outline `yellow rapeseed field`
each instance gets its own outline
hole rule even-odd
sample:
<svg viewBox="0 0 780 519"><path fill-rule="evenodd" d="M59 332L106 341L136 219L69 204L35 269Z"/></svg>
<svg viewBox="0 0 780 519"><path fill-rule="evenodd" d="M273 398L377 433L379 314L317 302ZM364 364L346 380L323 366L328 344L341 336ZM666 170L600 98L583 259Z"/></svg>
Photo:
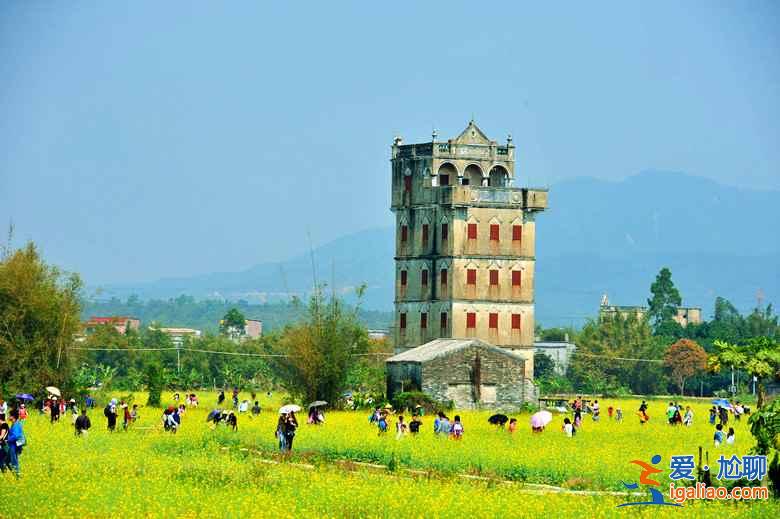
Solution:
<svg viewBox="0 0 780 519"><path fill-rule="evenodd" d="M397 439L394 433L395 416L391 418L391 432L381 438L368 422L368 412L329 412L324 426L307 426L303 415L291 458L279 458L274 434L277 402L264 398L260 418L240 417L238 431L207 427L205 417L217 399L212 394L203 396L200 408L187 410L179 434L165 433L159 425L160 410L141 407L141 419L127 432L107 432L101 408L89 413L94 427L86 437L75 438L68 414L55 426L35 412L24 424L29 443L21 457L22 477L19 481L6 473L2 479L3 498L0 517L262 517L311 515L317 517L401 516L406 517L512 516L533 517L551 512L556 517L650 516L711 517L779 517L780 507L776 502L730 503L687 503L684 508L651 507L615 508L620 502L643 500L647 496L543 492L535 484L549 484L574 490L625 491L620 481L637 482L640 470L628 462L633 459L649 460L654 454L661 454L664 484L668 484L668 462L670 454L695 454L701 444L713 457L717 454L744 454L753 444L746 423L736 423L737 445L715 451L712 445L712 429L707 422L706 403L693 403L696 421L692 428L668 427L662 415L668 402L650 401L651 422L641 427L634 413L640 402L631 400L602 401L602 421L596 424L586 414L582 431L573 439L560 433L562 418L558 415L543 434L531 434L527 415L517 415L520 426L514 435L487 424L488 412L460 411L466 431L462 442L434 437L431 417L425 417L421 434ZM336 460L368 461L391 466L392 471L374 470ZM611 422L605 412L609 404L623 408L624 423ZM514 483L462 478L460 474L509 479Z"/></svg>

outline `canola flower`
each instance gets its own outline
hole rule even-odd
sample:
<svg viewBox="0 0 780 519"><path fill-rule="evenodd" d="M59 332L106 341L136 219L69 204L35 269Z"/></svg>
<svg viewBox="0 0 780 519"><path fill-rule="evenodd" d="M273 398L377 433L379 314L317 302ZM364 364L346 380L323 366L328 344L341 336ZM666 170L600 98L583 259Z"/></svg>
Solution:
<svg viewBox="0 0 780 519"><path fill-rule="evenodd" d="M551 512L558 516L597 517L624 517L626 512L615 507L629 497L604 494L530 493L523 486L465 480L454 475L461 472L501 476L538 483L548 482L574 488L621 489L620 480L635 481L639 475L627 461L636 458L645 459L659 452L667 461L670 454L694 453L700 444L714 455L705 404L693 404L697 417L693 428L667 426L662 415L668 401L650 402L651 423L641 427L632 412L640 402L620 400L625 416L624 424L610 423L604 410L600 424L585 416L583 430L574 438L566 438L559 429L562 418L557 417L542 435L531 434L527 414L517 416L521 425L513 436L486 423L488 411L459 411L467 430L462 442L433 437L431 417L425 417L422 432L416 437L377 436L375 428L368 423L368 412L329 412L325 426L301 426L290 462L314 462L316 468L309 470L290 463L271 464L253 452L260 451L269 459L276 450L274 402L265 401L260 418L241 417L237 433L222 427L213 430L204 423L213 395L206 395L200 408L188 410L177 435L166 433L159 426L159 410L142 408L140 421L128 432L107 433L100 408L90 412L93 428L86 437L76 438L67 417L54 426L35 413L24 424L29 443L21 459L23 476L19 481L7 475L2 480L4 499L0 517L262 517L311 514L324 517L457 517L538 516ZM661 510L657 507L630 511L632 516L723 517L778 517L780 505L771 501L747 503L689 503L683 509ZM432 471L430 477L412 478L404 472L381 473L338 469L331 461L338 458L389 463L393 458L398 466ZM737 445L720 450L725 454L746 452L753 444L746 423L735 424ZM604 401L601 409L617 402Z"/></svg>

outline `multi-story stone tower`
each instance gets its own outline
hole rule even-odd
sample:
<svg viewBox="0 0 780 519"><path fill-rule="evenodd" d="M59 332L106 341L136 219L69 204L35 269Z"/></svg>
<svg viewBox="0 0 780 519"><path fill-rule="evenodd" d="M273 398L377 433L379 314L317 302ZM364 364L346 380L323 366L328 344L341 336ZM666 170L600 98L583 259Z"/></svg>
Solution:
<svg viewBox="0 0 780 519"><path fill-rule="evenodd" d="M477 338L497 346L513 350L525 359L525 378L533 378L535 227L535 214L547 207L547 190L511 187L515 177L515 148L509 136L504 146L492 141L472 121L459 136L445 142L437 141L435 131L431 142L405 145L397 137L392 147L392 210L396 216L395 346L398 353L439 338Z"/></svg>

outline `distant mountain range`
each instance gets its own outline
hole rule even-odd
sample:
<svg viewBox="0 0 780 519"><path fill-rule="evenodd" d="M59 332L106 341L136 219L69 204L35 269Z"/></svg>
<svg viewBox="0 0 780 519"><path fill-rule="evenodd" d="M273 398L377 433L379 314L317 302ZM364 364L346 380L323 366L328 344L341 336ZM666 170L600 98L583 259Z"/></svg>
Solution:
<svg viewBox="0 0 780 519"><path fill-rule="evenodd" d="M650 285L660 268L668 266L687 306L701 306L709 318L716 295L726 297L744 312L754 307L759 288L767 301L777 301L780 294L780 208L777 191L754 191L725 186L703 178L668 172L644 172L616 183L586 177L563 182L550 187L550 209L537 217L537 321L547 326L583 323L586 318L596 316L601 295L607 293L612 304L646 304ZM166 298L186 294L200 298L213 297L252 301L270 301L288 298L290 293L304 294L311 289L313 277L311 255L307 254L279 263L262 263L242 272L216 273L184 278L166 278L152 283L102 286L102 297L137 295L142 298ZM368 287L363 305L369 309L391 310L393 298L393 227L353 233L313 250L318 281L334 284L343 294L351 294L353 288L365 282Z"/></svg>

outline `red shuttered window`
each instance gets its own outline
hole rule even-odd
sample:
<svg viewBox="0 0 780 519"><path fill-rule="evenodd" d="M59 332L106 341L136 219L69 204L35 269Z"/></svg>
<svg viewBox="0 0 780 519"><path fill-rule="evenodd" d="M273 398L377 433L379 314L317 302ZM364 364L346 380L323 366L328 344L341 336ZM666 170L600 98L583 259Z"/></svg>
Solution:
<svg viewBox="0 0 780 519"><path fill-rule="evenodd" d="M467 226L467 238L470 240L476 240L477 238L477 224L473 223L469 223Z"/></svg>
<svg viewBox="0 0 780 519"><path fill-rule="evenodd" d="M520 225L513 225L512 232L512 237L513 241L521 241L522 237L522 226Z"/></svg>
<svg viewBox="0 0 780 519"><path fill-rule="evenodd" d="M489 273L490 285L493 286L497 286L499 283L499 271L497 270L490 270Z"/></svg>
<svg viewBox="0 0 780 519"><path fill-rule="evenodd" d="M520 330L521 328L521 314L512 314L511 319L511 326L513 330Z"/></svg>
<svg viewBox="0 0 780 519"><path fill-rule="evenodd" d="M467 284L470 285L476 285L476 269L467 269Z"/></svg>
<svg viewBox="0 0 780 519"><path fill-rule="evenodd" d="M499 225L495 224L491 224L490 227L490 240L493 241L499 241L500 235L500 229Z"/></svg>
<svg viewBox="0 0 780 519"><path fill-rule="evenodd" d="M512 286L515 287L520 287L521 285L521 278L522 274L521 271L512 271Z"/></svg>
<svg viewBox="0 0 780 519"><path fill-rule="evenodd" d="M466 325L467 329L472 329L476 328L476 313L467 313L466 318Z"/></svg>
<svg viewBox="0 0 780 519"><path fill-rule="evenodd" d="M489 316L489 328L492 329L497 329L498 327L498 313L490 313Z"/></svg>
<svg viewBox="0 0 780 519"><path fill-rule="evenodd" d="M412 179L411 175L406 175L408 176L404 176L404 189L406 193L411 192L412 188Z"/></svg>

